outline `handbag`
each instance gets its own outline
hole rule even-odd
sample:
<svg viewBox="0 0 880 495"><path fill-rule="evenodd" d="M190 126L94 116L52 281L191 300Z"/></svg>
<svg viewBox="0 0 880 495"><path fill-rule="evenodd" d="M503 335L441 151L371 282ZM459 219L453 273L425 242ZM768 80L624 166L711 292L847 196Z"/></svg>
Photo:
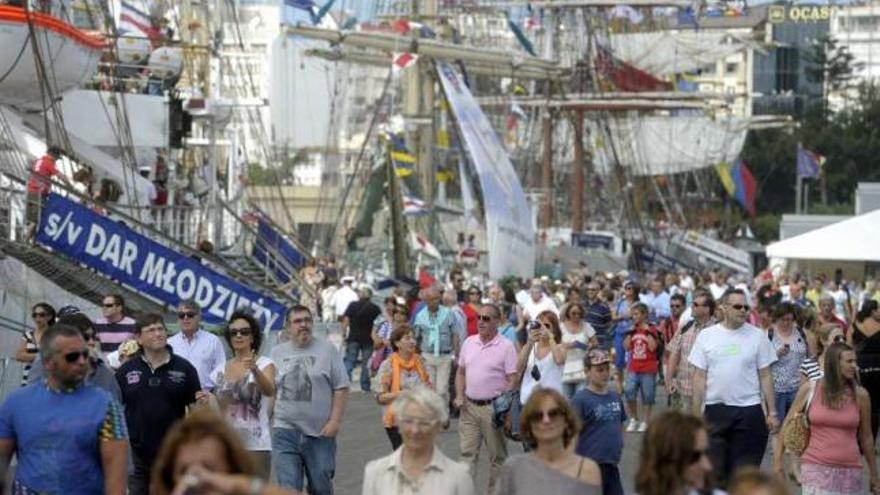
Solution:
<svg viewBox="0 0 880 495"><path fill-rule="evenodd" d="M806 449L809 442L810 432L810 426L808 416L810 405L814 395L816 386L814 381L810 381L808 395L804 406L801 410L789 414L783 424L781 432L783 444L785 449L798 456L802 455Z"/></svg>

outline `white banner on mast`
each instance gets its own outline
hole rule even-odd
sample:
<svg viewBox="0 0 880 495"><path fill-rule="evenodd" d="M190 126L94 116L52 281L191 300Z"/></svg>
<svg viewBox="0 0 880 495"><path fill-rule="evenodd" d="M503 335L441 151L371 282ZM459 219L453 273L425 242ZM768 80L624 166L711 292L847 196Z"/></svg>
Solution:
<svg viewBox="0 0 880 495"><path fill-rule="evenodd" d="M520 182L505 150L495 131L468 89L449 63L437 62L437 69L446 95L456 119L467 150L478 176L482 192L486 220L489 262L489 276L495 280L510 275L533 277L535 268L535 234L531 220L530 208Z"/></svg>

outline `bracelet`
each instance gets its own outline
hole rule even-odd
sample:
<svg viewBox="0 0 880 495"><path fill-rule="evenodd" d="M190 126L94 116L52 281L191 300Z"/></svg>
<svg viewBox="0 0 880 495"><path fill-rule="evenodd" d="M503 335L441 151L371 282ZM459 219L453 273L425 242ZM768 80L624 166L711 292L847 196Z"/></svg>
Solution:
<svg viewBox="0 0 880 495"><path fill-rule="evenodd" d="M262 495L265 484L261 478L255 476L250 479L250 488L249 495Z"/></svg>

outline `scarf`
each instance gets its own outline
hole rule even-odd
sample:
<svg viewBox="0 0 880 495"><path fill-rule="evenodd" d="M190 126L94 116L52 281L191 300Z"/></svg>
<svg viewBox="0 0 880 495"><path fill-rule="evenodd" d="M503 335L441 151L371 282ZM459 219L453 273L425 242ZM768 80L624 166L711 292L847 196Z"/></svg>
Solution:
<svg viewBox="0 0 880 495"><path fill-rule="evenodd" d="M422 361L415 352L408 360L404 360L398 352L393 352L389 358L391 366L391 382L389 392L396 393L401 391L401 387L402 371L411 372L415 370L418 374L420 379L426 386L430 386L430 379L423 366ZM396 425L390 403L386 408L383 418L383 422L387 428Z"/></svg>

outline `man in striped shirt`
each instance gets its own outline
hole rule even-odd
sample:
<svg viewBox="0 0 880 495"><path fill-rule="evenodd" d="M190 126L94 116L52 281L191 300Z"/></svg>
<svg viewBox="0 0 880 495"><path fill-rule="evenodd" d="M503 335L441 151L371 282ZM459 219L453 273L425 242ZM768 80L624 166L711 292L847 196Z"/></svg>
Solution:
<svg viewBox="0 0 880 495"><path fill-rule="evenodd" d="M100 342L102 352L106 354L115 351L121 343L133 337L135 332L135 320L124 315L125 305L124 300L122 296L118 294L107 294L102 299L102 316L97 318L94 323L96 335Z"/></svg>

